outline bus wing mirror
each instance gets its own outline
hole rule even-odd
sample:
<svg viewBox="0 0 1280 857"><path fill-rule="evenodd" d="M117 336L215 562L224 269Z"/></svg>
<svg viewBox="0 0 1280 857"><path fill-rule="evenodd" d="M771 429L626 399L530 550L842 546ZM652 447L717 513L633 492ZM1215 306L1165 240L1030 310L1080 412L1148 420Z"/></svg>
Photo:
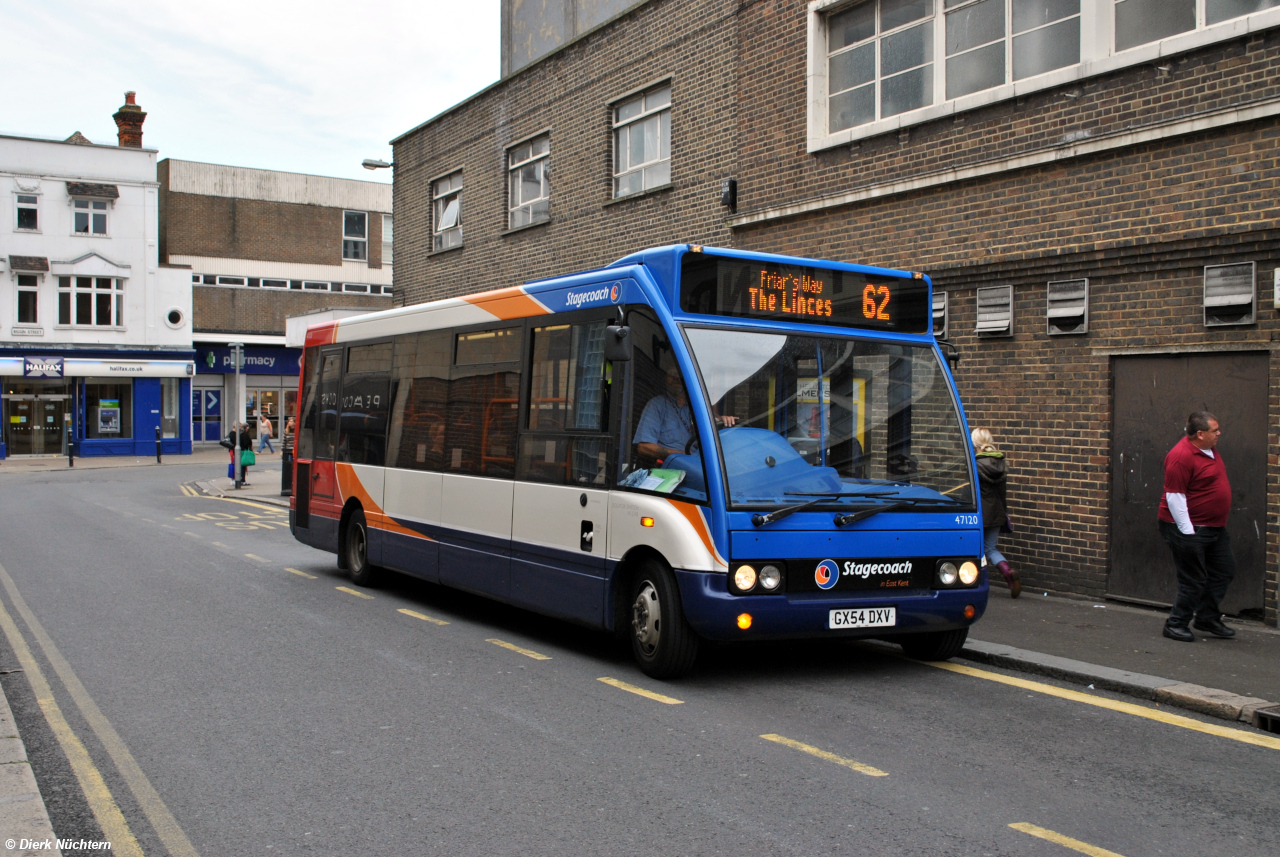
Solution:
<svg viewBox="0 0 1280 857"><path fill-rule="evenodd" d="M604 359L611 362L625 362L631 360L632 352L631 332L629 326L611 325L606 328L604 352Z"/></svg>
<svg viewBox="0 0 1280 857"><path fill-rule="evenodd" d="M951 342L944 340L939 340L938 344L949 366L950 370L954 373L960 361L960 354L958 348Z"/></svg>

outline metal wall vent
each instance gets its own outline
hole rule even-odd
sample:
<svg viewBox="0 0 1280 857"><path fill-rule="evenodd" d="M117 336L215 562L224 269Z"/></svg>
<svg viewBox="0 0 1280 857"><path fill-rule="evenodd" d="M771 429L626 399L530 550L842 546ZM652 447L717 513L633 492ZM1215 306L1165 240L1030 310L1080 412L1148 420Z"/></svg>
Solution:
<svg viewBox="0 0 1280 857"><path fill-rule="evenodd" d="M1256 278L1256 263L1250 262L1225 265L1208 266L1204 267L1204 326L1218 326L1251 324L1255 322Z"/></svg>
<svg viewBox="0 0 1280 857"><path fill-rule="evenodd" d="M948 294L944 291L934 291L932 298L932 327L935 337L946 340L948 329Z"/></svg>
<svg viewBox="0 0 1280 857"><path fill-rule="evenodd" d="M1087 279L1064 280L1047 283L1047 326L1049 335L1083 334L1088 332L1089 283Z"/></svg>
<svg viewBox="0 0 1280 857"><path fill-rule="evenodd" d="M995 286L976 289L977 311L977 325L976 332L979 337L998 337L1013 336L1013 286Z"/></svg>

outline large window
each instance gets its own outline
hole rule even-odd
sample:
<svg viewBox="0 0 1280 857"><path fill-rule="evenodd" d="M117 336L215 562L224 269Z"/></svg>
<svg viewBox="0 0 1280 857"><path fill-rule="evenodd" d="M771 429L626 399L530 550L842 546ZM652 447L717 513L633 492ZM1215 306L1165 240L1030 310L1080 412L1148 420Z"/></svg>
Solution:
<svg viewBox="0 0 1280 857"><path fill-rule="evenodd" d="M38 303L38 275L19 274L17 278L17 323L22 324L39 324Z"/></svg>
<svg viewBox="0 0 1280 857"><path fill-rule="evenodd" d="M1280 24L1280 0L863 0L859 2L819 0L811 5L809 149L813 151L1007 98L1032 91L1162 57L1245 32L1238 19L1252 16L1262 26ZM1214 34L1206 39L1199 32L1207 30Z"/></svg>
<svg viewBox="0 0 1280 857"><path fill-rule="evenodd" d="M179 438L179 410L180 388L181 381L177 378L161 378L162 417L162 438L173 439Z"/></svg>
<svg viewBox="0 0 1280 857"><path fill-rule="evenodd" d="M447 422L449 377L454 338L450 331L433 331L399 336L395 340L391 395L393 400L388 445L387 466L407 469L441 471L445 465L445 427Z"/></svg>
<svg viewBox="0 0 1280 857"><path fill-rule="evenodd" d="M388 341L374 344L352 346L348 353L346 371L343 378L340 405L339 437L335 460L349 463L382 466L385 461L385 445L388 413L390 406L388 389L392 358L392 343Z"/></svg>
<svg viewBox="0 0 1280 857"><path fill-rule="evenodd" d="M81 199L73 199L73 212L74 234L82 235L107 236L107 215L109 203L101 200Z"/></svg>
<svg viewBox="0 0 1280 857"><path fill-rule="evenodd" d="M671 85L664 85L616 104L613 111L614 141L614 196L619 197L641 192L670 183L671 113Z"/></svg>
<svg viewBox="0 0 1280 857"><path fill-rule="evenodd" d="M509 216L508 227L513 229L549 219L549 181L548 172L549 150L549 136L545 135L512 148L507 152L508 170L508 200Z"/></svg>
<svg viewBox="0 0 1280 857"><path fill-rule="evenodd" d="M87 378L85 382L85 437L92 439L126 439L132 437L132 383L128 381L122 382L118 379Z"/></svg>
<svg viewBox="0 0 1280 857"><path fill-rule="evenodd" d="M463 246L463 232L461 214L461 197L463 182L462 172L458 171L448 176L435 180L432 184L433 252Z"/></svg>
<svg viewBox="0 0 1280 857"><path fill-rule="evenodd" d="M120 278L88 277L59 277L59 299L58 324L62 326L89 327L114 327L119 328L124 326L124 280Z"/></svg>
<svg viewBox="0 0 1280 857"><path fill-rule="evenodd" d="M450 378L445 433L444 472L511 478L514 474L522 332L521 328L503 329L456 334L455 359Z"/></svg>
<svg viewBox="0 0 1280 857"><path fill-rule="evenodd" d="M367 213L354 211L344 211L343 218L342 258L345 260L364 261L368 258L367 252L368 234Z"/></svg>
<svg viewBox="0 0 1280 857"><path fill-rule="evenodd" d="M605 484L608 472L608 428L610 387L604 356L607 321L599 320L575 325L565 324L536 328L532 331L532 358L529 396L517 472L520 479L561 484Z"/></svg>
<svg viewBox="0 0 1280 857"><path fill-rule="evenodd" d="M39 231L38 206L38 195L18 194L16 198L17 207L16 212L16 230Z"/></svg>

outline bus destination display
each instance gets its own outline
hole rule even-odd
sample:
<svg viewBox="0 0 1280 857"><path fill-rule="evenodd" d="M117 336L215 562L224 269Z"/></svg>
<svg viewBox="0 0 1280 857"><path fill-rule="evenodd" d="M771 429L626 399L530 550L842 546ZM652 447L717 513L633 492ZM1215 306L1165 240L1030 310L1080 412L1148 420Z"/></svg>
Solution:
<svg viewBox="0 0 1280 857"><path fill-rule="evenodd" d="M876 329L907 333L927 333L932 322L927 283L923 280L792 265L781 265L688 252L682 259L680 305L685 312Z"/></svg>

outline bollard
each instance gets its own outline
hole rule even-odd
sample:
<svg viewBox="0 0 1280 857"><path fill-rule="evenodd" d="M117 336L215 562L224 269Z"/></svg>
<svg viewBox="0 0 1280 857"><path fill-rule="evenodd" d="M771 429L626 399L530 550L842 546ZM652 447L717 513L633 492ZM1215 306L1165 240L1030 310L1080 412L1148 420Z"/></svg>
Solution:
<svg viewBox="0 0 1280 857"><path fill-rule="evenodd" d="M155 430L156 438L156 458L159 465L161 462L161 429L158 425Z"/></svg>
<svg viewBox="0 0 1280 857"><path fill-rule="evenodd" d="M74 451L75 445L73 440L68 439L67 448L68 464L70 468L74 468Z"/></svg>

